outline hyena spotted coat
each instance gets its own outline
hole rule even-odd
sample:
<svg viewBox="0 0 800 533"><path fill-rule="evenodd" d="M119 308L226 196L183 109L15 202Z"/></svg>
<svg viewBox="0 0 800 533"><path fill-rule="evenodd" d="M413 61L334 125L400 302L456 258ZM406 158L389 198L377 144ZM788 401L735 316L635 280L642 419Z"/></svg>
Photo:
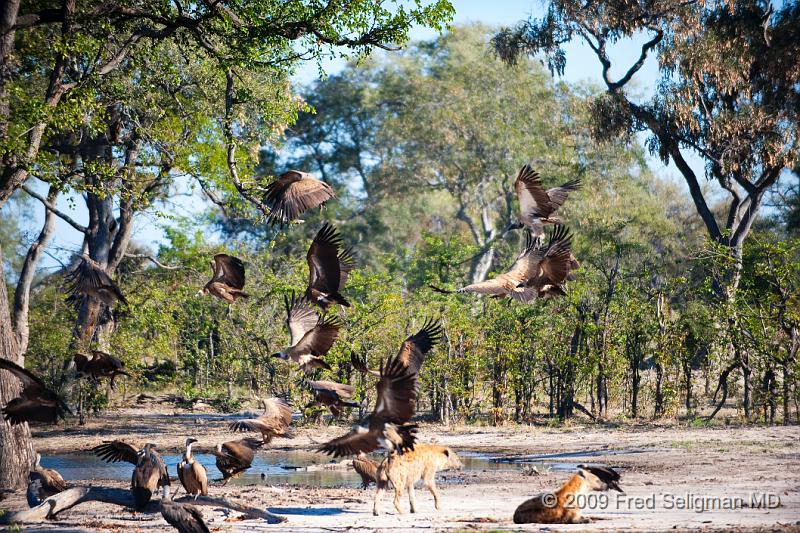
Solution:
<svg viewBox="0 0 800 533"><path fill-rule="evenodd" d="M421 479L433 496L436 510L440 509L440 498L435 483L435 475L438 470L461 469L463 466L458 456L449 448L441 446L426 444L416 444L413 451L408 451L401 455L393 453L380 464L377 474L378 479L373 511L376 516L380 514L379 505L390 480L395 490L394 505L400 515L404 513L400 505L403 492L407 489L411 513L416 512L416 506L414 484Z"/></svg>

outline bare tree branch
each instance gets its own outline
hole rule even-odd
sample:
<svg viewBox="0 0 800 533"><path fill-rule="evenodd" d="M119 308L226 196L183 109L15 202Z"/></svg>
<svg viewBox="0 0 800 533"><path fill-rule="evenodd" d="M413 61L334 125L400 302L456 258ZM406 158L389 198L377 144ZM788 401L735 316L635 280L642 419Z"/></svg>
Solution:
<svg viewBox="0 0 800 533"><path fill-rule="evenodd" d="M54 205L44 197L34 191L28 186L23 184L21 187L27 194L41 202L47 210L51 212L69 224L78 231L82 233L87 233L87 228L76 221L72 217L61 211Z"/></svg>

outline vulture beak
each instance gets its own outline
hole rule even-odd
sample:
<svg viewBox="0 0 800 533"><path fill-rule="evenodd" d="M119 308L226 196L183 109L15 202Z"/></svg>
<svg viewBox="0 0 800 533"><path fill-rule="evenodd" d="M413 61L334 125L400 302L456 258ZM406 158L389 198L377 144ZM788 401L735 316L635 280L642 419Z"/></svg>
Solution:
<svg viewBox="0 0 800 533"><path fill-rule="evenodd" d="M614 481L613 481L608 484L609 488L624 494L625 493L623 489Z"/></svg>

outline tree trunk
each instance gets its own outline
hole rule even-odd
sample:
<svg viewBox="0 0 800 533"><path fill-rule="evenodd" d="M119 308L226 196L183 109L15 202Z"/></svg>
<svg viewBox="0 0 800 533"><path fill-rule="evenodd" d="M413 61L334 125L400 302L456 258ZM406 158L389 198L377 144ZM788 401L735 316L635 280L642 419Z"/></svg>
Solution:
<svg viewBox="0 0 800 533"><path fill-rule="evenodd" d="M29 428L26 422L12 427L9 423L0 418L0 488L9 488L13 489L25 486L27 482L28 473L33 462L34 455ZM0 357L22 365L23 360L17 346L8 305L8 299L3 268L2 250L0 250ZM20 393L20 382L12 374L0 370L0 405L4 405Z"/></svg>

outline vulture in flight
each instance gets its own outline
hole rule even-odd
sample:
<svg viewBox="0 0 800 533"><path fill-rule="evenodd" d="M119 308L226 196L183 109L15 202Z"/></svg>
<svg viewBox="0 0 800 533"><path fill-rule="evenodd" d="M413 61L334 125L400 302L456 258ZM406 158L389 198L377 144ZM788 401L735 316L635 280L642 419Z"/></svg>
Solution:
<svg viewBox="0 0 800 533"><path fill-rule="evenodd" d="M580 266L572 254L570 249L572 236L566 226L557 226L551 234L547 246L537 246L535 254L539 259L535 273L526 281L521 284L511 295L515 299L527 303L537 298L548 298L565 295L562 285L568 280L574 280L575 276L572 271Z"/></svg>
<svg viewBox="0 0 800 533"><path fill-rule="evenodd" d="M73 357L78 376L86 376L93 380L98 380L103 377L110 377L110 385L113 390L116 376L123 375L130 377L130 374L124 371L124 363L119 359L105 352L98 350L92 350L92 355L91 359L84 354L80 353L76 353Z"/></svg>
<svg viewBox="0 0 800 533"><path fill-rule="evenodd" d="M162 516L167 522L181 533L211 533L204 521L201 511L194 505L175 502L166 498L161 500L160 510Z"/></svg>
<svg viewBox="0 0 800 533"><path fill-rule="evenodd" d="M336 317L320 317L318 313L311 308L308 301L303 298L296 298L294 292L290 298L284 298L287 315L286 323L290 333L290 346L272 356L285 360L290 360L299 363L301 369L307 373L317 368L331 369L329 365L322 358L330 349L338 337L341 323Z"/></svg>
<svg viewBox="0 0 800 533"><path fill-rule="evenodd" d="M292 409L284 400L276 397L259 400L264 408L264 413L257 418L237 420L229 425L230 431L251 431L261 433L264 444L268 444L275 437L289 437L289 427L292 421Z"/></svg>
<svg viewBox="0 0 800 533"><path fill-rule="evenodd" d="M108 462L127 462L135 466L131 480L131 491L134 498L136 510L140 511L144 509L154 493L161 487L165 498L168 493L170 480L166 465L156 450L155 444L147 443L142 449L137 451L133 446L122 441L105 441L92 449L95 455Z"/></svg>
<svg viewBox="0 0 800 533"><path fill-rule="evenodd" d="M78 266L65 277L67 284L67 289L71 297L89 296L99 301L111 308L119 301L126 305L129 305L119 287L99 264L87 256L83 256Z"/></svg>
<svg viewBox="0 0 800 533"><path fill-rule="evenodd" d="M211 264L213 272L213 278L196 294L200 295L211 294L231 304L240 298L247 298L250 296L242 290L245 284L245 270L243 262L238 258L225 254L216 254Z"/></svg>
<svg viewBox="0 0 800 533"><path fill-rule="evenodd" d="M580 186L580 180L572 180L560 186L545 190L539 174L526 164L520 169L514 184L515 191L519 201L520 213L517 222L512 224L508 229L519 229L526 227L533 233L534 237L540 237L543 233L543 224L562 224L562 219L554 214L565 202L570 192L577 190Z"/></svg>
<svg viewBox="0 0 800 533"><path fill-rule="evenodd" d="M355 426L346 434L322 445L318 450L335 457L371 452L380 447L390 451L402 453L407 450L413 450L417 425L409 423L416 410L418 383L418 369L426 352L441 340L441 327L438 323L427 322L423 330L408 338L396 355L388 359L381 369L377 389L377 400L373 412ZM407 341L417 345L418 349L407 349Z"/></svg>
<svg viewBox="0 0 800 533"><path fill-rule="evenodd" d="M250 468L255 457L255 452L265 443L255 438L245 438L238 440L225 442L210 451L216 458L216 466L222 474L225 486L231 478L237 478L246 470Z"/></svg>
<svg viewBox="0 0 800 533"><path fill-rule="evenodd" d="M509 270L489 280L471 284L453 291L446 290L430 285L431 289L443 293L475 293L499 298L510 297L527 303L538 297L550 297L564 294L561 284L566 280L575 279L572 270L580 266L570 251L571 236L567 227L559 226L553 232L547 246L541 246L539 238L533 238L530 232L526 232L526 244Z"/></svg>
<svg viewBox="0 0 800 533"><path fill-rule="evenodd" d="M322 406L327 407L333 416L338 418L344 408L359 407L359 403L351 399L355 390L351 385L334 382L321 380L319 381L307 381L314 395L314 399L308 406Z"/></svg>
<svg viewBox="0 0 800 533"><path fill-rule="evenodd" d="M442 332L440 324L432 319L428 319L423 325L418 332L408 337L402 344L399 351L398 356L402 364L413 371L418 372L424 360L425 355L435 344L439 342ZM381 371L368 368L365 358L359 358L355 353L351 351L351 363L357 371L379 377Z"/></svg>
<svg viewBox="0 0 800 533"><path fill-rule="evenodd" d="M341 294L349 274L354 268L354 261L351 249L343 247L343 243L337 229L332 225L326 222L321 229L317 232L307 253L307 261L309 269L309 282L304 296L309 301L319 306L325 311L331 304L338 304L350 308L350 304Z"/></svg>
<svg viewBox="0 0 800 533"><path fill-rule="evenodd" d="M194 458L191 448L194 443L198 442L196 438L188 437L185 442L185 450L184 457L177 466L177 471L178 477L183 487L188 495L194 495L196 500L199 495L208 495L208 481L206 468Z"/></svg>
<svg viewBox="0 0 800 533"><path fill-rule="evenodd" d="M302 213L309 209L320 206L330 199L335 197L335 193L330 185L313 177L307 173L295 170L289 170L279 176L277 180L267 186L265 200L271 211L268 217L269 223L284 225L299 218Z"/></svg>
<svg viewBox="0 0 800 533"><path fill-rule="evenodd" d="M0 370L5 370L11 373L21 382L22 388L20 395L16 398L10 400L2 410L3 416L12 426L25 422L34 422L53 423L71 413L68 407L58 395L46 387L42 380L27 370L8 360L0 358Z"/></svg>
<svg viewBox="0 0 800 533"><path fill-rule="evenodd" d="M34 507L40 504L44 500L67 489L67 485L60 473L53 469L45 468L41 466L41 455L36 453L34 466L29 475L29 484L27 494L28 503L30 507Z"/></svg>

